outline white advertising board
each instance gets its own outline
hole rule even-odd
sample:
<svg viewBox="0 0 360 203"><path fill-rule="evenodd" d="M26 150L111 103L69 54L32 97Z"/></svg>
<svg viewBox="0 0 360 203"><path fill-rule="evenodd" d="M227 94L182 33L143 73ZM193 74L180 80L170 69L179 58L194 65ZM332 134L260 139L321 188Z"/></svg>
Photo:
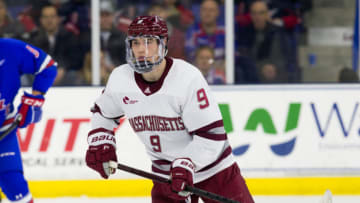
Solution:
<svg viewBox="0 0 360 203"><path fill-rule="evenodd" d="M258 86L236 87L230 91L220 90L216 92L217 99L220 104L228 104L230 109L232 123L234 131L228 133L234 154L243 172L248 176L260 176L264 177L275 176L333 176L360 175L360 162L356 160L360 153L360 111L359 107L360 97L360 86L340 85L297 85L293 86Z"/></svg>
<svg viewBox="0 0 360 203"><path fill-rule="evenodd" d="M220 105L229 139L233 149L233 153L242 170L243 174L248 177L290 177L308 175L320 176L325 175L360 175L360 111L359 107L360 99L360 85L307 85L275 86L235 86L213 87L217 99ZM84 160L87 147L87 134L90 128L90 108L97 96L101 94L102 88L81 87L77 88L53 88L47 93L42 122L19 131L18 134L22 151L26 176L30 180L63 180L98 179L99 175L87 167ZM125 119L117 130L116 134L118 147L117 151L119 162L144 170L150 171L150 162L142 145ZM125 179L137 178L126 173L117 173L115 178Z"/></svg>
<svg viewBox="0 0 360 203"><path fill-rule="evenodd" d="M77 179L81 180L88 179L99 179L100 176L95 172L87 167L85 161L85 156L88 145L87 142L87 137L90 127L90 118L92 114L89 109L93 106L95 100L101 93L104 88L93 88L89 87L77 88L59 88L55 87L48 91L43 109L43 116L40 122L25 129L21 129L18 135L26 175L29 180L72 180ZM144 148L133 132L125 118L116 133L117 139L117 149L119 161L145 170L150 168L150 162L146 157ZM125 173L117 173L115 178L131 178L136 177Z"/></svg>

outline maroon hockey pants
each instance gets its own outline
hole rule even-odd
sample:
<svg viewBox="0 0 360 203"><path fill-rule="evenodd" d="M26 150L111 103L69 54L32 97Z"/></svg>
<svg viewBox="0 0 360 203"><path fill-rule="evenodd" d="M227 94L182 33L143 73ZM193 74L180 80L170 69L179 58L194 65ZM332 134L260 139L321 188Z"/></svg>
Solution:
<svg viewBox="0 0 360 203"><path fill-rule="evenodd" d="M231 166L227 168L213 176L201 182L195 184L194 186L200 189L204 190L238 201L242 203L255 203L240 172L240 170L236 163ZM154 182L154 185L151 192L152 198L152 203L185 203L185 201L177 201L169 198L166 194L166 184ZM195 195L191 195L191 203L198 203L199 197ZM206 203L217 203L217 201L212 200L200 197Z"/></svg>

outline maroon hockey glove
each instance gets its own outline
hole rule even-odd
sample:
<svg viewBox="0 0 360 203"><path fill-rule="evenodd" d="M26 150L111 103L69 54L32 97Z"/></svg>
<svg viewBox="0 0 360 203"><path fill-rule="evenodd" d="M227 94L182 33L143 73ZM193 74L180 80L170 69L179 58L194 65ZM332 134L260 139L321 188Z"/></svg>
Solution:
<svg viewBox="0 0 360 203"><path fill-rule="evenodd" d="M169 184L170 190L169 197L173 199L179 200L183 200L187 199L190 195L190 192L182 191L184 190L186 185L191 186L193 186L193 182L194 170L195 169L194 164L190 161L192 160L188 159L180 158L182 159L177 159L173 161L170 171L170 174L171 184Z"/></svg>
<svg viewBox="0 0 360 203"><path fill-rule="evenodd" d="M87 166L93 169L99 173L103 178L108 179L109 175L115 173L115 170L109 167L109 161L112 160L117 162L117 158L116 154L115 149L112 145L108 144L102 144L104 145L94 146L89 146L89 147L86 154L86 162Z"/></svg>
<svg viewBox="0 0 360 203"><path fill-rule="evenodd" d="M109 161L111 160L117 162L115 138L113 132L105 129L98 131L99 130L94 130L89 133L88 139L89 147L86 153L86 162L87 166L93 169L99 173L103 178L108 179L109 175L115 173L115 169L109 167Z"/></svg>

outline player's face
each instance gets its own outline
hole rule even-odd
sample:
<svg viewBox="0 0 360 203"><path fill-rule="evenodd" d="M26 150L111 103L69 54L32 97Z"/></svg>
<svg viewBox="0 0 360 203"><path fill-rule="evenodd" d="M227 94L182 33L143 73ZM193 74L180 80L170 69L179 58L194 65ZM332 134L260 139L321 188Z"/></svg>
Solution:
<svg viewBox="0 0 360 203"><path fill-rule="evenodd" d="M126 61L136 72L140 73L144 73L151 72L153 68L159 65L163 60L167 53L166 46L166 38L161 38L158 36L146 35L148 36L128 36L126 39Z"/></svg>
<svg viewBox="0 0 360 203"><path fill-rule="evenodd" d="M134 39L133 39L131 43L131 47L135 57L137 59L140 61L143 61L147 59L147 58L151 58L153 57L158 58L158 44L159 46L157 39L150 37L138 37Z"/></svg>
<svg viewBox="0 0 360 203"><path fill-rule="evenodd" d="M208 49L203 49L199 51L196 58L196 64L198 68L199 68L202 73L207 74L211 68L214 60L213 59L213 53Z"/></svg>

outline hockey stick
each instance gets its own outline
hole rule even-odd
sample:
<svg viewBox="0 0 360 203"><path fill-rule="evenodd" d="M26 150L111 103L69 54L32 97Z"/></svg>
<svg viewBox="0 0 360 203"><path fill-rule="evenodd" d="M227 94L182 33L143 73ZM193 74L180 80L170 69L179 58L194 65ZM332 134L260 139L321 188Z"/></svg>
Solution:
<svg viewBox="0 0 360 203"><path fill-rule="evenodd" d="M21 115L19 114L20 115L16 116L15 120L5 132L0 135L0 142L3 139L11 132L19 125L21 119Z"/></svg>
<svg viewBox="0 0 360 203"><path fill-rule="evenodd" d="M150 179L157 182L164 183L172 183L169 179L147 172L137 169L127 166L110 160L109 165L112 168L118 169L134 174ZM194 187L186 185L184 190L205 198L214 200L219 202L226 203L240 203L238 202L219 195Z"/></svg>

